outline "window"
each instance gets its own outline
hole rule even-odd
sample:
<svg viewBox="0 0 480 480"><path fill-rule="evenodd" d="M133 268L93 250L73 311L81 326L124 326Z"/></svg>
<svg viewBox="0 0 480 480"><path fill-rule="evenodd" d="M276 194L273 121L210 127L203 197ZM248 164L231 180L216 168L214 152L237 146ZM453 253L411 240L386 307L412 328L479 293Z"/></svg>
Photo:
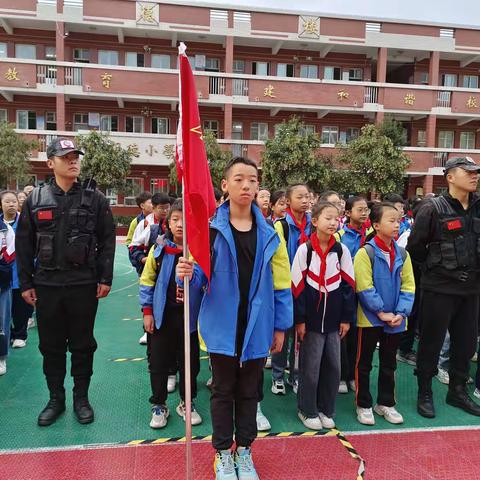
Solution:
<svg viewBox="0 0 480 480"><path fill-rule="evenodd" d="M73 58L75 62L85 63L89 63L90 61L90 50L81 48L77 49L74 49L74 54Z"/></svg>
<svg viewBox="0 0 480 480"><path fill-rule="evenodd" d="M118 116L106 115L101 115L100 118L100 130L105 131L110 131L117 132L118 130Z"/></svg>
<svg viewBox="0 0 480 480"><path fill-rule="evenodd" d="M170 63L171 59L170 60L170 55L164 54L153 54L151 57L151 64L152 68L165 69L170 69L171 67Z"/></svg>
<svg viewBox="0 0 480 480"><path fill-rule="evenodd" d="M126 132L137 133L143 133L144 131L144 118L140 116L126 116Z"/></svg>
<svg viewBox="0 0 480 480"><path fill-rule="evenodd" d="M243 123L238 121L234 121L232 124L232 139L237 140L242 140L243 138Z"/></svg>
<svg viewBox="0 0 480 480"><path fill-rule="evenodd" d="M5 109L0 109L0 123L6 122L8 121L8 117L7 110Z"/></svg>
<svg viewBox="0 0 480 480"><path fill-rule="evenodd" d="M360 129L355 127L350 127L346 129L346 143L348 143L356 139L360 136Z"/></svg>
<svg viewBox="0 0 480 480"><path fill-rule="evenodd" d="M24 178L20 180L16 180L16 190L19 191L23 191L24 187L27 185L38 185L37 180L37 176L38 175L34 174L26 178L24 176Z"/></svg>
<svg viewBox="0 0 480 480"><path fill-rule="evenodd" d="M108 201L110 205L117 205L118 203L118 196L116 190L114 189L108 188L110 189L106 189L105 196Z"/></svg>
<svg viewBox="0 0 480 480"><path fill-rule="evenodd" d="M438 147L441 148L453 148L454 144L454 131L439 131L438 140Z"/></svg>
<svg viewBox="0 0 480 480"><path fill-rule="evenodd" d="M463 87L466 88L478 88L478 76L474 75L464 75L463 78Z"/></svg>
<svg viewBox="0 0 480 480"><path fill-rule="evenodd" d="M203 123L203 129L204 131L208 130L212 131L215 135L215 136L219 136L218 135L219 128L218 121L214 120L205 120Z"/></svg>
<svg viewBox="0 0 480 480"><path fill-rule="evenodd" d="M252 62L252 74L255 75L264 76L268 76L269 74L269 68L270 66L268 62Z"/></svg>
<svg viewBox="0 0 480 480"><path fill-rule="evenodd" d="M457 75L455 74L443 74L442 77L442 86L452 87L456 87L457 85Z"/></svg>
<svg viewBox="0 0 480 480"><path fill-rule="evenodd" d="M143 67L145 66L144 57L144 53L128 52L126 54L125 61L125 65L131 67Z"/></svg>
<svg viewBox="0 0 480 480"><path fill-rule="evenodd" d="M315 132L315 126L313 125L305 125L299 129L301 130L299 131L300 135L305 136L316 133Z"/></svg>
<svg viewBox="0 0 480 480"><path fill-rule="evenodd" d="M88 118L88 113L75 113L74 115L73 130L76 131L83 130L87 130L89 129Z"/></svg>
<svg viewBox="0 0 480 480"><path fill-rule="evenodd" d="M426 147L426 130L419 130L417 136L417 146L420 147Z"/></svg>
<svg viewBox="0 0 480 480"><path fill-rule="evenodd" d="M205 67L205 71L215 72L219 72L220 70L220 60L217 58L206 58Z"/></svg>
<svg viewBox="0 0 480 480"><path fill-rule="evenodd" d="M420 72L419 77L419 83L427 85L429 82L429 73L427 72Z"/></svg>
<svg viewBox="0 0 480 480"><path fill-rule="evenodd" d="M349 75L348 80L351 81L362 81L363 79L363 69L359 68L355 68L353 69L349 69Z"/></svg>
<svg viewBox="0 0 480 480"><path fill-rule="evenodd" d="M341 80L341 78L342 72L340 67L325 66L324 71L324 79L327 80Z"/></svg>
<svg viewBox="0 0 480 480"><path fill-rule="evenodd" d="M37 128L37 120L35 111L23 111L19 110L17 113L17 128L20 129L33 129L33 130Z"/></svg>
<svg viewBox="0 0 480 480"><path fill-rule="evenodd" d="M464 131L460 133L460 148L463 149L474 149L475 147L475 132L471 131Z"/></svg>
<svg viewBox="0 0 480 480"><path fill-rule="evenodd" d="M245 71L245 64L244 60L234 60L233 63L233 73L244 73Z"/></svg>
<svg viewBox="0 0 480 480"><path fill-rule="evenodd" d="M110 65L118 65L119 63L119 56L118 51L103 50L99 50L98 53L98 62L99 64Z"/></svg>
<svg viewBox="0 0 480 480"><path fill-rule="evenodd" d="M327 127L322 127L322 131L321 140L322 144L337 144L339 135L339 131L338 127L334 127L326 126Z"/></svg>
<svg viewBox="0 0 480 480"><path fill-rule="evenodd" d="M8 55L7 50L7 44L5 43L0 43L0 58L7 58Z"/></svg>
<svg viewBox="0 0 480 480"><path fill-rule="evenodd" d="M150 181L150 192L152 195L156 193L163 192L168 193L169 189L169 184L168 179L162 178L152 178Z"/></svg>
<svg viewBox="0 0 480 480"><path fill-rule="evenodd" d="M152 133L157 134L170 134L170 129L169 120L170 119L166 118L152 117Z"/></svg>
<svg viewBox="0 0 480 480"><path fill-rule="evenodd" d="M250 139L253 140L264 141L268 140L268 124L266 123L252 123L250 127Z"/></svg>
<svg viewBox="0 0 480 480"><path fill-rule="evenodd" d="M47 46L45 50L45 59L51 61L55 61L56 59L56 47L54 46Z"/></svg>
<svg viewBox="0 0 480 480"><path fill-rule="evenodd" d="M36 46L34 45L20 44L16 44L15 47L15 56L16 58L25 59L36 59Z"/></svg>
<svg viewBox="0 0 480 480"><path fill-rule="evenodd" d="M309 78L314 79L318 78L318 66L314 65L301 65L300 70L300 77L303 78Z"/></svg>
<svg viewBox="0 0 480 480"><path fill-rule="evenodd" d="M45 120L46 126L46 130L56 130L56 112L46 112Z"/></svg>
<svg viewBox="0 0 480 480"><path fill-rule="evenodd" d="M136 205L135 198L139 193L143 191L143 178L126 178L125 187L124 205Z"/></svg>
<svg viewBox="0 0 480 480"><path fill-rule="evenodd" d="M294 77L294 65L292 64L288 64L281 63L277 64L277 76L282 77Z"/></svg>

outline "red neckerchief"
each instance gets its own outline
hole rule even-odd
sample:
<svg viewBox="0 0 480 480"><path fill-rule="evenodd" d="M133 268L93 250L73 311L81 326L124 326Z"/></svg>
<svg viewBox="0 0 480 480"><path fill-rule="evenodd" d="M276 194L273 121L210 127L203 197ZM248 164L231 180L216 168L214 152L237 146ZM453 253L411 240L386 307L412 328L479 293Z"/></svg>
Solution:
<svg viewBox="0 0 480 480"><path fill-rule="evenodd" d="M349 224L348 224L344 227L350 229L360 234L361 238L360 246L362 247L365 243L366 239L366 234L367 228L365 224L362 224L360 230L354 227Z"/></svg>
<svg viewBox="0 0 480 480"><path fill-rule="evenodd" d="M175 255L183 253L183 249L178 247L174 247L167 245L164 246L165 252L167 254Z"/></svg>
<svg viewBox="0 0 480 480"><path fill-rule="evenodd" d="M323 292L321 291L321 287L324 287L326 291L326 284L325 280L327 264L327 258L328 254L332 248L336 244L336 240L333 235L330 237L328 245L326 250L324 253L321 249L319 240L318 236L315 232L311 237L310 241L313 249L316 252L320 259L319 285L319 302L317 308L318 309L322 298Z"/></svg>
<svg viewBox="0 0 480 480"><path fill-rule="evenodd" d="M297 221L293 213L289 207L286 211L286 212L292 219L295 225L300 231L300 236L299 240L298 245L300 245L307 242L309 238L305 231L307 226L307 218L306 213L304 216L301 224Z"/></svg>
<svg viewBox="0 0 480 480"><path fill-rule="evenodd" d="M394 243L393 239L389 248L378 236L374 236L374 240L377 246L384 252L385 252L389 253L390 261L390 271L392 272L393 270L395 258L395 252Z"/></svg>

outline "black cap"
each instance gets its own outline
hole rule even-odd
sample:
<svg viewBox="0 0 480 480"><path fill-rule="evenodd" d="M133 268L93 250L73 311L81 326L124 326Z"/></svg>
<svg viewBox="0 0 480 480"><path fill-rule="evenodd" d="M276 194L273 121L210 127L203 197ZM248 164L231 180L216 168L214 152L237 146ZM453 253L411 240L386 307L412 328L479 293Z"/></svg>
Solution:
<svg viewBox="0 0 480 480"><path fill-rule="evenodd" d="M52 141L49 145L47 149L47 158L52 158L50 157L56 156L60 157L72 152L78 153L80 155L85 155L82 151L78 149L72 140L67 138L57 138Z"/></svg>
<svg viewBox="0 0 480 480"><path fill-rule="evenodd" d="M444 170L444 174L448 173L449 170L453 168L461 168L467 171L480 171L480 165L477 165L474 160L470 157L453 157L448 160L445 165Z"/></svg>

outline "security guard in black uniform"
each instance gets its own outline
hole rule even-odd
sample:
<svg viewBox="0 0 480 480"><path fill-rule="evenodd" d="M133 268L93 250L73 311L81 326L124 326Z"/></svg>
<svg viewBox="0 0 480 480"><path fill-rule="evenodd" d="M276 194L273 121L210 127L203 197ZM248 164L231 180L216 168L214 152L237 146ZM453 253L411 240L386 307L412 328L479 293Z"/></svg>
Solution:
<svg viewBox="0 0 480 480"><path fill-rule="evenodd" d="M84 155L71 140L62 138L52 141L47 150L47 164L54 174L52 181L35 189L25 202L19 220L16 237L16 255L21 289L24 301L36 307L40 350L43 356L43 368L50 394L50 400L38 418L38 425L45 426L52 424L65 410L64 380L66 373L66 353L68 348L71 354L71 374L74 379L74 410L78 421L83 424L90 423L94 420L94 413L88 399L88 391L93 368L93 356L97 346L93 333L98 299L108 296L112 281L115 245L115 228L109 204L103 194L96 189L94 180L86 181L82 186L78 181L80 166L79 155Z"/></svg>
<svg viewBox="0 0 480 480"><path fill-rule="evenodd" d="M471 414L480 416L480 407L467 395L466 384L469 374L470 361L476 350L477 336L478 300L480 292L480 198L476 193L480 168L470 157L456 157L447 161L444 172L448 187L448 193L424 201L418 211L407 247L413 261L422 266L421 289L421 318L423 323L418 350L416 372L419 387L417 406L418 413L427 418L435 417L432 390L432 377L437 374L439 354L448 328L450 335L450 352L449 385L446 402Z"/></svg>

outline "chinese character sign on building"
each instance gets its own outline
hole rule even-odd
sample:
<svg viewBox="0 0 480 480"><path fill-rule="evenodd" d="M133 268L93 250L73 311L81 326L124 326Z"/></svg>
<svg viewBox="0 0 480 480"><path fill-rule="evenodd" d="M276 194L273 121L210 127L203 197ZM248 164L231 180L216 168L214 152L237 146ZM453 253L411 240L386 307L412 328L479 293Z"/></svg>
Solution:
<svg viewBox="0 0 480 480"><path fill-rule="evenodd" d="M136 21L137 25L148 25L150 26L155 25L159 25L159 8L160 8L158 3L150 2L137 1L136 8Z"/></svg>
<svg viewBox="0 0 480 480"><path fill-rule="evenodd" d="M298 31L298 38L313 38L318 39L320 36L320 17L304 16L299 16Z"/></svg>

